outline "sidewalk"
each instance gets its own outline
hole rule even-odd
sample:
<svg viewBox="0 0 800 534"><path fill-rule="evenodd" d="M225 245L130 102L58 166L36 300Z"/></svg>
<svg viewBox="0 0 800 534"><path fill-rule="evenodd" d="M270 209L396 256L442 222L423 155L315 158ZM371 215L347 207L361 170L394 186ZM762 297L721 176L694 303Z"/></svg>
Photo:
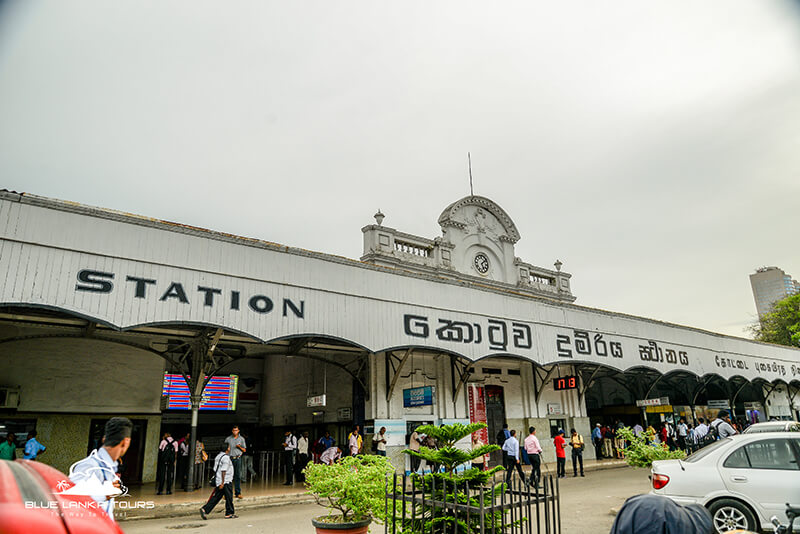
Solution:
<svg viewBox="0 0 800 534"><path fill-rule="evenodd" d="M118 521L195 516L199 517L199 509L208 499L213 489L209 484L194 492L176 491L170 495L157 495L153 483L130 488L130 496L123 499L129 503L142 502L152 503L153 507L121 509L125 505L117 506L116 515ZM243 499L235 499L236 511L291 504L314 503L314 498L306 493L304 485L296 483L292 487L284 486L280 478L271 480L267 483L256 481L242 484ZM596 471L623 467L627 465L624 460L608 459L599 461L595 460L584 460L584 469L587 474ZM543 463L541 469L543 474L555 474L555 458ZM568 458L566 468L567 476L572 477L572 466ZM221 513L224 509L224 502L220 502L213 513ZM525 466L525 473L529 472L529 466Z"/></svg>

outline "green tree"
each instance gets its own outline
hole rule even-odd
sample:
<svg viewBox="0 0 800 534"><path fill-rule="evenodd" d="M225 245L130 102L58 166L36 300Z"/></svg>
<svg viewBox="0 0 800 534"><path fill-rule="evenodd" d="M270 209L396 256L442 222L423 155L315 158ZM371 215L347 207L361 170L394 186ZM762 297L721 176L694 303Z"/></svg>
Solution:
<svg viewBox="0 0 800 534"><path fill-rule="evenodd" d="M751 326L751 331L755 339L759 341L795 347L800 347L800 293L786 298L775 303L771 312L763 316L757 324Z"/></svg>
<svg viewBox="0 0 800 534"><path fill-rule="evenodd" d="M418 506L414 517L405 517L401 529L402 533L430 533L439 534L455 532L459 534L469 534L480 531L480 513L441 509L441 504L437 506L430 505L430 500L465 505L475 508L490 507L505 489L505 483L492 484L492 474L504 469L499 466L487 471L471 468L459 471L459 466L471 464L471 460L501 448L496 445L484 445L471 450L463 450L456 447L458 441L485 427L486 423L456 424L437 426L428 425L417 428L418 432L434 438L438 445L437 450L422 446L418 452L407 449L404 453L424 459L430 464L440 465L444 471L423 475L413 475L424 490L426 497L425 506ZM500 515L504 512L492 511L483 516L486 524L501 524ZM482 494L477 490L481 487L486 488ZM511 524L505 521L505 528L510 528ZM501 531L499 525L494 531Z"/></svg>

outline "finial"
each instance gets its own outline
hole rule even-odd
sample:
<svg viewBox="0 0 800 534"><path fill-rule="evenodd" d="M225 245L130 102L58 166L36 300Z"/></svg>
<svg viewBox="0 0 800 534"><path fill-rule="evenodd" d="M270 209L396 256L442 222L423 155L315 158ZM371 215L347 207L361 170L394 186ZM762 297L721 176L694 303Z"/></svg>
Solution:
<svg viewBox="0 0 800 534"><path fill-rule="evenodd" d="M376 221L379 226L382 225L383 219L384 221L385 216L379 209L377 213L374 216L374 217Z"/></svg>
<svg viewBox="0 0 800 534"><path fill-rule="evenodd" d="M557 271L560 272L561 270L562 265L563 265L561 261L557 259L554 265Z"/></svg>

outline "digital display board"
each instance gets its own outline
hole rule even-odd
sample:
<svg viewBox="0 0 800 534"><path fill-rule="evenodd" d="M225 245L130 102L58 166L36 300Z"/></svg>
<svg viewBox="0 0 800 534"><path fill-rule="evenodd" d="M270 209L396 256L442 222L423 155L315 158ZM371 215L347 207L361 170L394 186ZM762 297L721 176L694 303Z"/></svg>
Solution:
<svg viewBox="0 0 800 534"><path fill-rule="evenodd" d="M229 375L227 376L216 376L210 379L204 390L199 410L232 411L236 409L236 403L238 388L238 375ZM191 409L190 391L182 375L178 374L164 373L162 395L167 397L167 403L166 408L172 410L187 410Z"/></svg>
<svg viewBox="0 0 800 534"><path fill-rule="evenodd" d="M553 379L553 386L556 391L564 390L577 389L577 377L573 375L561 377Z"/></svg>

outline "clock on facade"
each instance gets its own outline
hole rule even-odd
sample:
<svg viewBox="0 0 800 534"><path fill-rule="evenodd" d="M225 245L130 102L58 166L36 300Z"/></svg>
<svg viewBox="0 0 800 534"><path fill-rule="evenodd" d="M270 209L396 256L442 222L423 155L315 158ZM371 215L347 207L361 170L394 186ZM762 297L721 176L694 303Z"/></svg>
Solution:
<svg viewBox="0 0 800 534"><path fill-rule="evenodd" d="M482 253L477 253L474 259L474 266L477 271L482 274L486 274L489 269L489 261L487 256Z"/></svg>

